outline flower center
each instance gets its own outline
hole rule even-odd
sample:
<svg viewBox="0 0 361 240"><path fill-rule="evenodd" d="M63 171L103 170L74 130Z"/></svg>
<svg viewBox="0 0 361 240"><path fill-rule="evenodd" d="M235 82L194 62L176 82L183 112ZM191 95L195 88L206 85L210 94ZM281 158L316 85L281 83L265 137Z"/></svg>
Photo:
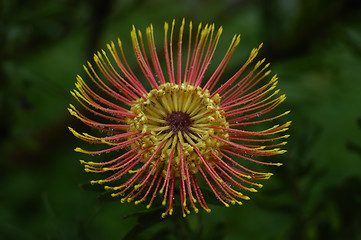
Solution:
<svg viewBox="0 0 361 240"><path fill-rule="evenodd" d="M171 113L165 118L165 120L167 123L165 124L169 126L169 131L173 131L173 134L177 134L178 132L179 131L184 132L188 132L189 131L189 127L192 125L192 121L190 115L187 113L179 111L175 111Z"/></svg>
<svg viewBox="0 0 361 240"><path fill-rule="evenodd" d="M219 109L219 105L220 99L218 94L211 98L208 90L203 90L199 87L195 87L186 83L179 85L167 84L160 85L158 90L154 89L149 92L145 99L143 98L138 99L131 107L130 112L137 114L135 118L127 117L127 124L130 126L128 132L139 132L139 134L129 137L129 141L134 141L131 145L132 149L136 149L140 155L140 162L147 165L147 169L150 171L162 170L163 175L171 173L172 176L179 177L186 168L192 174L197 173L203 161L208 161L212 165L216 161L215 153L220 159L219 149L225 144L217 139L229 139L228 132L222 129L230 127Z"/></svg>

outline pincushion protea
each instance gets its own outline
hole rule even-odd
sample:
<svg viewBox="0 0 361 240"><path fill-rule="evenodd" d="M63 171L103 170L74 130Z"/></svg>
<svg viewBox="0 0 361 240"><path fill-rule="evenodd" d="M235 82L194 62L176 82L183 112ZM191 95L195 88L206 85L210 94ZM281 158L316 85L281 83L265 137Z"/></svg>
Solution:
<svg viewBox="0 0 361 240"><path fill-rule="evenodd" d="M198 213L197 205L210 212L199 182L203 182L225 206L236 203L241 204L241 199L249 200L249 197L243 194L244 190L254 192L258 191L252 186L263 187L256 180L269 178L272 174L253 171L247 168L244 163L249 162L270 165L282 165L278 163L264 162L255 158L285 153L278 147L285 144L282 140L290 135L275 135L287 130L290 122L259 131L246 129L250 126L272 121L288 113L261 118L285 100L285 95L278 96L279 90L275 90L277 82L276 75L265 81L270 72L266 69L270 64L264 64L265 59L259 61L250 69L246 71L246 67L253 61L262 45L252 50L245 64L229 79L224 79L222 75L231 57L240 41L240 35L235 35L225 55L212 74L205 78L206 70L210 64L222 32L222 27L216 31L214 25L199 25L194 39L192 22L189 23L188 39L183 47L185 23L183 18L178 35L177 45L173 46L175 20L170 26L165 22L164 52L165 62L162 66L156 47L152 24L146 30L146 43L140 31L133 26L131 37L135 55L140 70L136 72L131 69L125 57L121 41L118 38L118 47L113 42L107 45L111 58L103 50L94 55L94 61L97 66L97 71L90 62L84 68L96 89L89 87L81 77L77 76L76 88L71 93L87 111L96 115L97 119L102 118L104 122L95 121L79 112L72 104L69 109L70 113L89 126L106 132L108 136L96 137L85 133L81 134L69 128L76 137L89 142L105 145L105 149L97 151L88 151L78 148L74 151L90 154L99 154L120 151L116 158L103 162L80 161L85 167L85 171L99 173L109 172L106 178L90 182L94 184L104 184L105 190L113 190L112 196L122 196L121 201L140 203L147 200L147 209L151 206L158 191L162 196L162 204L168 206L162 216L172 215L176 189L179 189L180 203L183 216L190 213L190 205ZM123 182L117 185L112 184L123 176L127 176ZM141 83L146 78L146 84Z"/></svg>

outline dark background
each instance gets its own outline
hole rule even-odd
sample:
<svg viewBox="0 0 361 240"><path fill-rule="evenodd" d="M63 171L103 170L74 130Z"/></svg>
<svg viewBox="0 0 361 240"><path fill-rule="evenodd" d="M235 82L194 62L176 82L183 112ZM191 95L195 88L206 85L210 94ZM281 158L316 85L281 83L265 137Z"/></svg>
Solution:
<svg viewBox="0 0 361 240"><path fill-rule="evenodd" d="M193 1L139 0L135 1L95 0L90 1L57 0L49 1L1 0L0 5L0 191L0 239L119 239L136 226L142 239L234 239L361 239L361 0L335 0ZM175 18L179 24L183 17L194 22L214 22L225 29L217 53L220 58L235 33L242 33L242 40L228 68L230 72L241 66L252 48L264 43L261 53L271 64L271 68L280 78L279 86L288 98L275 112L292 111L284 120L292 120L288 150L280 159L285 165L266 169L276 174L268 181L263 181L264 187L258 194L250 194L251 201L229 208L212 206L212 213L192 214L181 221L170 218L141 231L148 225L136 225L137 218L122 219L124 215L144 209L144 206L98 201L96 193L80 189L79 184L97 177L83 172L78 160L87 157L72 150L85 144L72 136L66 127L83 128L82 124L67 113L68 103L74 103L69 91L73 88L76 74L85 76L82 66L96 50L105 49L105 44L120 37L130 48L130 31L133 24L143 31L152 22L156 31L156 42L163 43L163 22ZM130 59L132 51L129 47L126 51ZM159 215L146 222L157 221ZM214 70L217 62L211 63Z"/></svg>

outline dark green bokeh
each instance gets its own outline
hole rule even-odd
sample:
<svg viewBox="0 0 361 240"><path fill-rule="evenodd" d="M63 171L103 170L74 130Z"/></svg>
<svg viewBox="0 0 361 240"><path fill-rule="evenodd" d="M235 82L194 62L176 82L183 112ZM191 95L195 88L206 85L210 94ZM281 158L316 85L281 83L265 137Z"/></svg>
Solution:
<svg viewBox="0 0 361 240"><path fill-rule="evenodd" d="M357 0L338 0L190 1L143 0L131 1L99 0L84 1L60 0L46 1L2 0L0 4L0 166L0 239L119 239L127 235L132 240L132 227L141 231L139 239L361 239L361 73L361 2ZM266 186L258 193L249 195L253 199L242 206L226 207L212 206L212 213L193 214L181 221L177 218L159 219L159 214L143 216L142 221L136 224L136 217L122 218L127 214L145 210L143 206L98 201L96 193L80 189L79 184L91 180L94 176L85 173L77 160L86 156L73 152L73 147L85 144L75 139L67 129L69 125L78 129L88 129L66 112L68 104L74 102L69 92L73 88L76 74L85 75L81 65L92 57L93 52L105 48L105 44L120 37L128 48L127 53L131 57L130 31L132 23L142 30L150 23L154 24L157 40L161 45L163 21L179 20L183 17L194 22L214 22L224 28L217 57L221 57L235 33L242 33L241 43L228 68L230 73L240 66L252 48L264 43L261 55L271 62L271 68L280 78L279 86L288 98L277 111L292 110L286 120L293 120L290 132L292 136L287 147L288 153L277 158L285 164L281 168L270 167L266 170L276 173L270 180L262 183ZM148 216L156 224L147 228Z"/></svg>

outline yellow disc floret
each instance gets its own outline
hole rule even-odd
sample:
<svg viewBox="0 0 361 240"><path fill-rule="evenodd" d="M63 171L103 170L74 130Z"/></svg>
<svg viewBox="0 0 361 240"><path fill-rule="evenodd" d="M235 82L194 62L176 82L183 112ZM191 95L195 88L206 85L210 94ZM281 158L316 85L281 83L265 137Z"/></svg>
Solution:
<svg viewBox="0 0 361 240"><path fill-rule="evenodd" d="M194 149L195 147L200 154L211 163L217 159L211 154L211 150L218 155L218 150L225 144L209 135L214 135L224 139L229 139L228 132L222 129L208 127L213 126L228 128L228 124L226 120L222 115L222 111L218 110L220 101L218 93L211 98L208 90L207 90L184 83L179 85L167 83L159 86L159 90L155 89L151 90L145 98L139 98L131 107L130 112L138 115L133 118L128 116L127 123L129 126L128 132L142 132L137 136L133 136L130 138L136 138L140 135L144 135L132 144L132 148L139 147L138 152L144 151L141 162L145 162L153 156L149 167L152 168L158 161L159 168L163 168L162 174L165 175L170 161L170 166L171 176L178 177L181 175L181 156L186 160L188 170L193 174L198 173L198 167L203 163Z"/></svg>

